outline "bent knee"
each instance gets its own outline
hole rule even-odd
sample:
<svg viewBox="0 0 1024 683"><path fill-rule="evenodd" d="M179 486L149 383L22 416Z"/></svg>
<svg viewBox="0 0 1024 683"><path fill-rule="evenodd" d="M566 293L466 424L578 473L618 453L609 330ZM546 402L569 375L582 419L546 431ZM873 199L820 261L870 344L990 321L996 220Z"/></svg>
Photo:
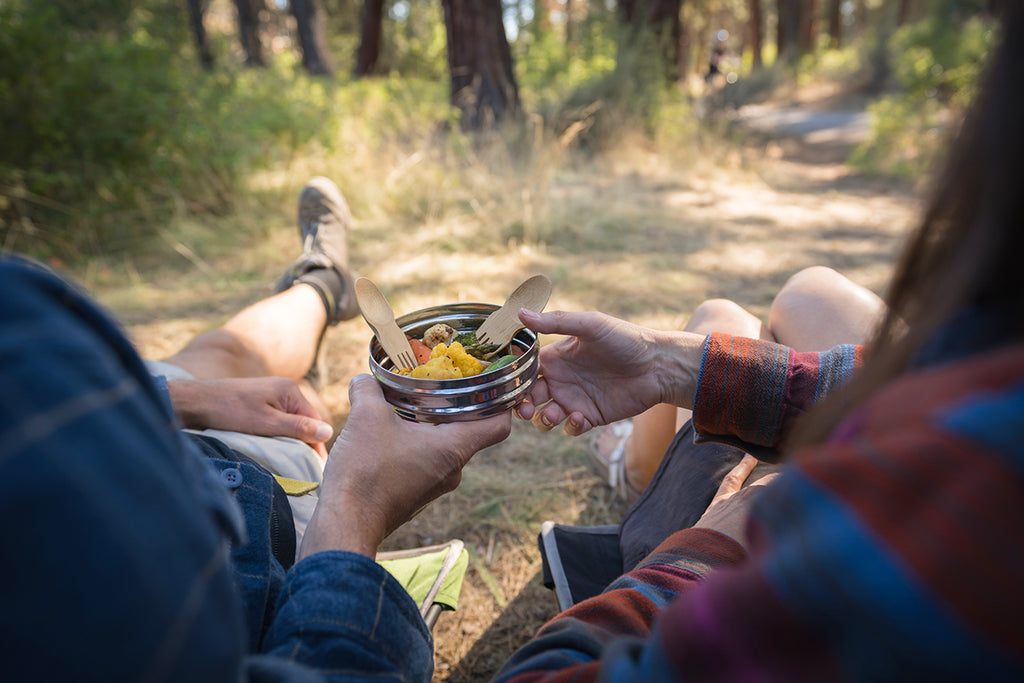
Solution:
<svg viewBox="0 0 1024 683"><path fill-rule="evenodd" d="M762 325L760 320L738 304L728 299L718 298L706 300L698 305L685 328L688 331L706 334L713 332L720 332L740 336L757 338L760 334Z"/></svg>
<svg viewBox="0 0 1024 683"><path fill-rule="evenodd" d="M845 287L853 285L851 281L832 268L818 265L805 268L790 276L777 295L776 299L783 298L788 295L813 295L839 287Z"/></svg>

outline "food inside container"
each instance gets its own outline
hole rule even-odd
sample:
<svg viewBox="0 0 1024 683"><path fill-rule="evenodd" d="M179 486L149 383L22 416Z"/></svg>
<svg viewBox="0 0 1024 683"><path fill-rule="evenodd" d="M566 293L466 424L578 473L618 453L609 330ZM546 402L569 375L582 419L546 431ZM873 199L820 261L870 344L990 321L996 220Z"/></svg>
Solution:
<svg viewBox="0 0 1024 683"><path fill-rule="evenodd" d="M392 368L393 372L419 379L447 380L474 376L494 371L508 365L522 354L522 348L511 343L501 349L496 344L487 344L477 341L475 329L459 330L446 323L437 323L426 329L421 339L407 336L419 363L415 368Z"/></svg>
<svg viewBox="0 0 1024 683"><path fill-rule="evenodd" d="M458 303L422 309L398 317L396 321L407 337L418 342L410 342L422 369L430 361L429 354L449 355L453 346L461 346L462 350L453 352L472 370L463 353L481 365L479 372L448 378L442 376L414 377L412 372L397 370L374 337L370 343L370 370L381 384L385 397L399 414L408 419L432 423L479 419L509 410L525 397L536 378L539 367L537 335L529 329L523 329L515 334L510 344L488 360L482 360L469 353L475 351L483 355L496 349L474 349L468 336L458 337L475 331L498 306L479 303ZM426 357L421 346L429 329L440 323L452 328L456 335L427 339L436 343ZM504 362L488 370L490 363L500 360ZM458 367L452 358L452 365Z"/></svg>

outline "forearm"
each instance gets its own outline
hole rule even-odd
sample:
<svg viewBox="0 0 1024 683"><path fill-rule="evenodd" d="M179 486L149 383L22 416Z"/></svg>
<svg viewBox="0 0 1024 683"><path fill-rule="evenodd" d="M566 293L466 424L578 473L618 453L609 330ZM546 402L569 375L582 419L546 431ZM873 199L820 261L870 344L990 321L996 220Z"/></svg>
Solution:
<svg viewBox="0 0 1024 683"><path fill-rule="evenodd" d="M319 552L333 550L347 551L373 558L386 533L386 524L371 504L362 504L346 494L326 490L322 492L316 508L307 528L298 552L298 560Z"/></svg>

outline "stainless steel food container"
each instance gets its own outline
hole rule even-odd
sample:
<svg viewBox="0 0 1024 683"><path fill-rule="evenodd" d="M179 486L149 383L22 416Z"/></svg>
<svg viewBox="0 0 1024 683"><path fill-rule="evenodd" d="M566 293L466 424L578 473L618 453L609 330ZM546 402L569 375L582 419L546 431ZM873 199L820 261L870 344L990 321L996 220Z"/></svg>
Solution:
<svg viewBox="0 0 1024 683"><path fill-rule="evenodd" d="M426 423L441 423L475 420L499 414L512 408L524 398L537 377L539 366L537 336L532 330L522 329L516 335L511 342L524 353L509 365L492 372L466 378L447 380L428 380L399 375L390 371L391 364L375 336L369 346L371 372L382 386L385 398L403 418ZM499 306L485 303L460 303L426 308L396 318L398 325L409 336L420 338L429 327L437 323L446 323L461 333L474 330Z"/></svg>

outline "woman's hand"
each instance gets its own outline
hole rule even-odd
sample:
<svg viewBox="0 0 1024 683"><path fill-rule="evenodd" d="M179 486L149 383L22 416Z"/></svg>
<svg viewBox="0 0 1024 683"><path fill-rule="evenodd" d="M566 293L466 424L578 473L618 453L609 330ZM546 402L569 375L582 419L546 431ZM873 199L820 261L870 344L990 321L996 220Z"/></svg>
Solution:
<svg viewBox="0 0 1024 683"><path fill-rule="evenodd" d="M716 530L731 537L743 546L748 549L746 529L751 507L759 494L763 491L761 487L767 484L776 477L777 473L768 474L744 488L744 484L759 461L747 453L736 466L726 475L705 513L694 526Z"/></svg>
<svg viewBox="0 0 1024 683"><path fill-rule="evenodd" d="M305 533L299 554L300 558L321 550L336 549L355 551L373 557L381 541L392 531L437 497L456 488L460 481L462 469L477 451L504 440L510 432L511 420L508 413L483 420L435 425L410 422L399 417L384 399L378 382L368 375L358 375L350 385L351 411L345 427L332 448L325 470L317 507Z"/></svg>
<svg viewBox="0 0 1024 683"><path fill-rule="evenodd" d="M275 377L235 378L209 380L172 380L167 383L172 405L185 427L196 429L216 429L270 437L291 437L305 442L315 449L323 459L327 456L325 444L334 433L331 425L321 420L316 410L303 395L297 383L291 379Z"/></svg>
<svg viewBox="0 0 1024 683"><path fill-rule="evenodd" d="M541 374L527 399L516 411L522 419L531 419L537 428L546 431L565 421L564 431L571 435L579 435L594 427L636 415L658 403L669 402L685 407L691 407L701 359L704 336L683 332L663 332L638 326L598 312L575 313L561 312L537 313L523 309L519 319L534 332L567 336L540 349Z"/></svg>

